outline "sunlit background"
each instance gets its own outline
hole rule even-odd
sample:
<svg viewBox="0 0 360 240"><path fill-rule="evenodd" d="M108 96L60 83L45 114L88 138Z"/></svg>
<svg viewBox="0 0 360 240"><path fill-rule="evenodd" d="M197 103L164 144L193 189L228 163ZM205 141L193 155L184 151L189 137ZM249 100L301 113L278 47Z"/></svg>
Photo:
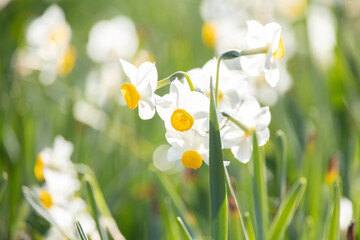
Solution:
<svg viewBox="0 0 360 240"><path fill-rule="evenodd" d="M126 79L118 58L124 59L137 66L146 61L155 62L160 81L175 72L200 68L209 60L228 50L245 48L246 21L254 19L263 24L274 21L281 25L286 57L277 61L280 72L280 82L273 89L260 77L252 80L246 88L262 105L271 106L270 141L263 147L266 158L270 217L274 216L281 196L279 162L276 156L275 132L282 129L287 139L286 152L287 166L286 179L288 188L300 177L307 177L307 187L304 197L285 234L285 239L321 239L324 234L332 182L338 174L341 178L342 198L350 207L340 210L341 239L345 239L351 220L355 221L356 237L360 238L360 56L360 2L356 0L258 0L254 1L232 0L170 0L68 1L0 0L0 170L8 175L7 186L0 191L0 239L40 239L49 237L50 224L34 210L24 196L22 186L37 190L43 183L33 173L38 154L46 147L52 147L58 134L73 144L73 151L70 158L73 163L84 163L93 170L110 211L122 235L127 239L187 239L176 219L180 215L186 219L193 230L205 239L210 239L209 187L208 168L205 164L198 170L190 170L179 164L168 163L163 153L168 149L165 137L165 128L159 116L146 121L140 120L137 111L127 107L119 89ZM228 168L242 211L253 212L250 168L251 164L239 163L227 149L224 153L225 160L232 162ZM229 239L241 239L236 213L229 208ZM86 186L83 182L76 195L88 202ZM229 68L240 69L240 60L224 61ZM160 95L165 94L169 87L156 91Z"/></svg>

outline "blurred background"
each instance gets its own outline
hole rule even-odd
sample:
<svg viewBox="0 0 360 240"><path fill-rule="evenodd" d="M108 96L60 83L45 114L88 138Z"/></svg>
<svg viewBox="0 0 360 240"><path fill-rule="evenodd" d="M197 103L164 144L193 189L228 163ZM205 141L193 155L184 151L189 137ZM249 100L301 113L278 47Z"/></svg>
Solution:
<svg viewBox="0 0 360 240"><path fill-rule="evenodd" d="M299 177L306 176L308 183L304 198L285 235L285 239L317 239L323 236L332 178L331 174L340 176L342 180L342 195L352 202L352 219L356 221L356 232L359 239L360 201L360 48L358 42L360 35L360 2L356 0L259 0L253 1L231 0L190 0L174 1L168 0L68 1L0 0L0 171L8 174L8 183L0 200L0 239L42 239L49 227L48 223L34 212L24 197L21 189L23 185L30 187L41 183L34 177L34 166L38 152L53 145L56 136L61 135L75 146L71 157L72 163L84 163L93 169L107 204L122 234L128 239L186 239L175 220L177 215L185 216L193 229L205 239L209 239L209 194L208 169L206 165L197 170L159 164L153 154L157 147L166 143L163 123L157 115L151 120L141 121L136 111L132 111L125 105L119 90L124 78L118 59L123 58L138 66L145 61L155 62L160 80L174 73L202 67L208 60L228 50L244 48L244 35L246 31L246 20L254 19L264 24L274 21L281 25L286 54L284 58L277 63L280 69L280 84L273 90L263 81L254 82L251 91L263 105L269 105L272 117L270 128L271 138L264 148L266 158L270 214L274 215L279 203L279 163L276 159L274 138L276 130L283 130L287 139L287 186L291 186ZM252 165L239 163L229 152L225 151L225 159L232 162L229 170L242 211L253 212L249 169ZM239 239L236 211L230 211L229 216L230 222L229 239ZM239 64L236 60L227 62L229 68L237 68ZM159 96L166 93L167 88L158 91ZM341 235L345 239L348 224ZM78 194L87 199L82 189Z"/></svg>

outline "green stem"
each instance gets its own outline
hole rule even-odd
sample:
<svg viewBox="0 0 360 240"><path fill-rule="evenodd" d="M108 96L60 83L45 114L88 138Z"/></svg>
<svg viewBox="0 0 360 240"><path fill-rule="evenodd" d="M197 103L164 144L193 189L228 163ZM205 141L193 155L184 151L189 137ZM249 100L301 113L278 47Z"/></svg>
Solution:
<svg viewBox="0 0 360 240"><path fill-rule="evenodd" d="M241 129L245 132L251 134L252 132L247 126L237 120L226 113L224 112L222 112L222 115L229 119L232 122Z"/></svg>
<svg viewBox="0 0 360 240"><path fill-rule="evenodd" d="M195 89L190 78L187 73L181 71L177 71L168 77L163 79L159 81L158 81L157 85L157 89L159 89L163 87L168 85L169 84L174 80L177 78L186 78L187 81L190 87L191 91L195 91Z"/></svg>
<svg viewBox="0 0 360 240"><path fill-rule="evenodd" d="M235 50L229 51L222 54L220 56L217 61L216 79L215 92L215 100L216 106L217 108L218 102L218 93L219 77L220 63L222 59L232 59L247 55L264 54L266 54L268 51L268 46L264 46L266 47L261 47L252 49L242 50L241 51Z"/></svg>

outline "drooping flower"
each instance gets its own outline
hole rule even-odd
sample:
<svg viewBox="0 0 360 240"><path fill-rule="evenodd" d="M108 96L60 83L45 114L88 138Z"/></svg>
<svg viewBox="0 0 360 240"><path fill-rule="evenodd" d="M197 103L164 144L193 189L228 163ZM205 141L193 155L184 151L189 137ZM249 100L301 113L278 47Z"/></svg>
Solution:
<svg viewBox="0 0 360 240"><path fill-rule="evenodd" d="M172 130L183 132L188 130L194 128L200 131L205 131L209 128L207 123L209 112L209 99L203 94L199 92L195 91L191 91L189 87L181 82L176 78L170 85L170 93L165 95L162 97L157 97L156 103L157 107L157 111L160 117L164 120L166 128Z"/></svg>
<svg viewBox="0 0 360 240"><path fill-rule="evenodd" d="M255 20L251 20L247 22L248 31L245 38L250 49L260 48L263 47L267 47L267 54L258 54L246 56L241 57L241 66L245 72L252 76L257 76L264 72L266 81L273 87L278 83L279 79L279 71L275 63L275 59L280 59L284 56L285 52L284 45L283 41L281 37L281 29L280 25L274 22L269 23L264 26Z"/></svg>
<svg viewBox="0 0 360 240"><path fill-rule="evenodd" d="M135 25L131 19L127 17L123 16L119 16L109 20L104 20L100 21L93 26L90 32L89 37L89 41L87 45L87 52L91 59L96 62L100 63L104 63L112 61L116 61L120 58L130 60L134 57L138 49L139 42L137 34Z"/></svg>
<svg viewBox="0 0 360 240"><path fill-rule="evenodd" d="M226 65L222 62L220 63L219 82L218 107L219 111L223 111L233 109L242 99L246 95L245 91L247 90L248 80L248 76L244 74L240 71L228 69ZM202 68L198 68L188 71L189 78L191 78L196 89L202 92L209 97L210 95L210 79L212 79L214 88L215 90L216 71L217 61L215 57L206 63Z"/></svg>
<svg viewBox="0 0 360 240"><path fill-rule="evenodd" d="M142 63L138 68L130 63L122 59L120 59L123 69L130 81L130 83L126 83L121 86L121 92L127 104L130 109L134 109L139 106L139 115L141 119L149 119L153 117L155 113L155 95L154 93L156 89L158 77L157 70L154 63L146 62Z"/></svg>
<svg viewBox="0 0 360 240"><path fill-rule="evenodd" d="M227 149L230 148L235 158L244 163L248 162L251 156L252 150L252 139L253 133L256 133L259 147L263 145L268 141L270 135L268 127L271 117L270 112L268 107L261 107L255 98L250 97L243 101L233 112L228 114L239 123L242 125L241 127L237 124L231 121L227 121L225 126L221 130L221 132L223 147Z"/></svg>

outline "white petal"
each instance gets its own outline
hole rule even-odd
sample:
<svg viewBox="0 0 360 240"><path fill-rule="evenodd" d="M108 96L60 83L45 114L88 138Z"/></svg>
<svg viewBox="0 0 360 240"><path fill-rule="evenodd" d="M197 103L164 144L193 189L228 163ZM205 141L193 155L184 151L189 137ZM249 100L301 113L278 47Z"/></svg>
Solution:
<svg viewBox="0 0 360 240"><path fill-rule="evenodd" d="M250 160L252 152L252 146L245 141L242 141L240 144L231 148L231 151L236 159L243 163L247 163Z"/></svg>
<svg viewBox="0 0 360 240"><path fill-rule="evenodd" d="M128 77L130 81L134 86L136 82L136 77L138 69L135 66L123 59L120 59L120 61L122 65L123 69L125 73Z"/></svg>
<svg viewBox="0 0 360 240"><path fill-rule="evenodd" d="M173 162L181 159L183 152L182 150L174 147L172 147L168 150L167 157L167 158L169 162Z"/></svg>
<svg viewBox="0 0 360 240"><path fill-rule="evenodd" d="M139 106L139 115L141 119L145 120L150 119L154 116L155 112L155 99L153 98L151 98L147 100L140 100L139 103L138 108Z"/></svg>
<svg viewBox="0 0 360 240"><path fill-rule="evenodd" d="M266 58L264 54L256 54L258 55L246 56L242 56L240 59L241 66L244 71L248 74L252 76L257 76L261 73L263 72Z"/></svg>
<svg viewBox="0 0 360 240"><path fill-rule="evenodd" d="M173 111L173 106L175 102L174 97L176 97L172 94L167 94L161 97L155 94L156 108L157 112L161 119L165 121L167 119L170 117Z"/></svg>
<svg viewBox="0 0 360 240"><path fill-rule="evenodd" d="M135 86L141 91L146 88L150 87L150 89L153 93L156 89L157 81L158 77L157 70L154 63L147 62L143 62L145 63L141 64L138 70L136 80Z"/></svg>
<svg viewBox="0 0 360 240"><path fill-rule="evenodd" d="M263 146L268 140L270 136L270 133L268 128L266 126L266 128L260 131L256 131L258 143L258 146Z"/></svg>
<svg viewBox="0 0 360 240"><path fill-rule="evenodd" d="M155 149L155 150L153 154L153 162L156 168L162 171L166 171L170 169L174 166L173 162L170 162L167 157L169 149L171 148L171 146L166 144L164 144L159 146Z"/></svg>
<svg viewBox="0 0 360 240"><path fill-rule="evenodd" d="M279 70L273 61L273 63L272 63L269 61L267 61L267 62L264 69L265 76L265 80L268 82L271 87L275 87L279 81L280 76L279 71Z"/></svg>
<svg viewBox="0 0 360 240"><path fill-rule="evenodd" d="M274 53L277 49L279 44L281 33L281 27L278 23L272 22L270 23L269 23L264 26L264 30L267 42L271 44L272 48L271 54L272 53Z"/></svg>

